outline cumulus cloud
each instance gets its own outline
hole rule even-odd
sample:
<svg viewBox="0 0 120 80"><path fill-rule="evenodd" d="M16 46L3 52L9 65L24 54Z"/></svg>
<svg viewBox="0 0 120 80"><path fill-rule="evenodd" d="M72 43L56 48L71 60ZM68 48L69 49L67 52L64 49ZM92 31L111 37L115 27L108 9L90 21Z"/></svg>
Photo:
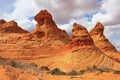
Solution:
<svg viewBox="0 0 120 80"><path fill-rule="evenodd" d="M18 23L23 29L30 30L30 31L35 28L35 23L32 19L32 22L29 18L34 15L35 15L36 12L37 14L37 9L35 4L34 1L35 0L16 0L13 4L14 10L8 13L8 12L3 14L1 18L2 18L8 21L10 20L14 20L18 22Z"/></svg>
<svg viewBox="0 0 120 80"><path fill-rule="evenodd" d="M101 11L94 15L92 21L93 23L99 21L103 22L104 24L104 25L108 26L109 25L113 25L120 24L119 20L120 22L120 10L119 6L120 0L103 0L101 7L102 5L101 10Z"/></svg>
<svg viewBox="0 0 120 80"><path fill-rule="evenodd" d="M86 0L45 0L43 1L39 0L35 0L36 5L40 8L49 10L54 16L55 19L58 24L63 24L67 23L72 19L79 18L79 19L84 16L84 14L89 12L98 10L100 7L100 6L97 2L96 0L88 0L90 1Z"/></svg>

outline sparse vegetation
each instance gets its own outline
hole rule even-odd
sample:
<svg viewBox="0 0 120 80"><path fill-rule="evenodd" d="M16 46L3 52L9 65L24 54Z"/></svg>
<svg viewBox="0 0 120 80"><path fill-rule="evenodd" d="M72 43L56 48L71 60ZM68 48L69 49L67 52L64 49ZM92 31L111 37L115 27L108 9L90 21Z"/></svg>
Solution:
<svg viewBox="0 0 120 80"><path fill-rule="evenodd" d="M78 75L78 72L74 70L73 70L69 72L68 75L73 76Z"/></svg>
<svg viewBox="0 0 120 80"><path fill-rule="evenodd" d="M120 74L120 70L114 70L114 74Z"/></svg>
<svg viewBox="0 0 120 80"><path fill-rule="evenodd" d="M85 70L80 70L79 73L81 75L85 73Z"/></svg>
<svg viewBox="0 0 120 80"><path fill-rule="evenodd" d="M29 64L32 65L30 66L35 68L39 66L38 65L34 63Z"/></svg>
<svg viewBox="0 0 120 80"><path fill-rule="evenodd" d="M65 72L62 71L58 68L53 69L52 71L48 72L53 75L65 75Z"/></svg>
<svg viewBox="0 0 120 80"><path fill-rule="evenodd" d="M66 74L71 76L82 75L85 73L90 72L88 73L95 72L96 74L100 74L104 72L113 72L115 74L120 74L120 70L113 70L106 66L102 66L98 68L99 67L94 66L90 67L89 66L85 68L87 69L80 70L78 73L76 70L71 70L70 72L66 73L62 71L58 68L56 68L50 71L49 67L47 66L42 66L39 68L38 69L38 65L34 63L31 63L29 64L17 61L9 61L7 62L6 63L6 64L11 66L15 68L28 69L29 68L39 71L46 71L50 74L55 75L66 75Z"/></svg>
<svg viewBox="0 0 120 80"><path fill-rule="evenodd" d="M96 66L91 66L93 67L87 67L86 70L88 72L94 72L98 69L97 68Z"/></svg>
<svg viewBox="0 0 120 80"><path fill-rule="evenodd" d="M14 61L12 61L8 64L13 67L17 67L17 63Z"/></svg>
<svg viewBox="0 0 120 80"><path fill-rule="evenodd" d="M111 69L106 66L103 66L97 69L102 72L109 72L113 70Z"/></svg>
<svg viewBox="0 0 120 80"><path fill-rule="evenodd" d="M38 65L34 63L30 63L30 64L18 61L9 61L7 62L6 63L6 64L16 68L26 69L30 68L35 69L39 66Z"/></svg>
<svg viewBox="0 0 120 80"><path fill-rule="evenodd" d="M45 70L49 71L50 69L46 66L42 66L41 65L40 70L44 71Z"/></svg>

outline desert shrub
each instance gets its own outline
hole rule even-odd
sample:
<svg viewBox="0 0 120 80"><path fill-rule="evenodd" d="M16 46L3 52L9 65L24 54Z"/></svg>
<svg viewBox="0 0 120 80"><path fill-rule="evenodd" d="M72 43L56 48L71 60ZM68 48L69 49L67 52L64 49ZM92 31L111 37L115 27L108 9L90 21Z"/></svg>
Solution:
<svg viewBox="0 0 120 80"><path fill-rule="evenodd" d="M94 70L97 70L97 67L95 65L91 68Z"/></svg>
<svg viewBox="0 0 120 80"><path fill-rule="evenodd" d="M97 67L95 66L91 66L93 67L87 67L86 70L88 72L93 72L97 70Z"/></svg>
<svg viewBox="0 0 120 80"><path fill-rule="evenodd" d="M69 72L68 75L73 76L78 75L78 72L74 70L73 70Z"/></svg>
<svg viewBox="0 0 120 80"><path fill-rule="evenodd" d="M30 66L34 68L38 67L38 65L34 63L31 63Z"/></svg>
<svg viewBox="0 0 120 80"><path fill-rule="evenodd" d="M97 69L102 72L109 72L113 70L111 69L106 66L103 66Z"/></svg>
<svg viewBox="0 0 120 80"><path fill-rule="evenodd" d="M79 73L81 75L85 73L85 70L80 70Z"/></svg>
<svg viewBox="0 0 120 80"><path fill-rule="evenodd" d="M114 70L114 74L120 74L120 70Z"/></svg>
<svg viewBox="0 0 120 80"><path fill-rule="evenodd" d="M48 72L53 75L65 75L65 72L62 71L58 68L53 69L52 71Z"/></svg>
<svg viewBox="0 0 120 80"><path fill-rule="evenodd" d="M16 68L27 69L37 69L38 65L34 63L30 63L30 64L18 61L8 61L6 64Z"/></svg>
<svg viewBox="0 0 120 80"><path fill-rule="evenodd" d="M24 67L22 62L18 61L10 61L6 62L6 64L16 68L20 68Z"/></svg>
<svg viewBox="0 0 120 80"><path fill-rule="evenodd" d="M17 67L17 63L15 61L11 61L10 60L9 65L13 67Z"/></svg>
<svg viewBox="0 0 120 80"><path fill-rule="evenodd" d="M45 70L49 71L50 69L46 66L42 66L41 65L40 70L44 71Z"/></svg>

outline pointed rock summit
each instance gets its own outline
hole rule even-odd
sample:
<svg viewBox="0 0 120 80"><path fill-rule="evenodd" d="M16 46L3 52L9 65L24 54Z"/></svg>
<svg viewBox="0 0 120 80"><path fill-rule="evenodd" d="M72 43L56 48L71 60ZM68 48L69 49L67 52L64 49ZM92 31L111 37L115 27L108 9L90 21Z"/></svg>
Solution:
<svg viewBox="0 0 120 80"><path fill-rule="evenodd" d="M90 34L93 39L96 46L103 52L109 56L114 56L116 52L117 54L118 52L114 46L114 45L111 44L109 40L105 37L104 32L104 26L99 22L98 21L94 28L90 31Z"/></svg>
<svg viewBox="0 0 120 80"><path fill-rule="evenodd" d="M93 41L88 32L86 28L76 23L74 23L73 26L72 33L71 44L75 46L85 47L88 46L86 47L93 46L94 45Z"/></svg>
<svg viewBox="0 0 120 80"><path fill-rule="evenodd" d="M42 40L59 40L66 43L67 42L69 41L69 36L66 32L65 30L60 30L62 29L57 28L57 26L53 19L51 14L46 10L41 10L35 17L36 22L37 20L36 29L32 32L32 36L38 36L36 37Z"/></svg>
<svg viewBox="0 0 120 80"><path fill-rule="evenodd" d="M18 26L18 25L14 20L7 22L3 20L1 21L0 21L2 24L0 28L0 32L3 33L28 33L28 31L24 30Z"/></svg>
<svg viewBox="0 0 120 80"><path fill-rule="evenodd" d="M104 26L99 22L98 21L94 28L90 31L90 35L93 36L97 35L98 36L99 34L100 38L101 36L104 37L105 37L103 33L104 31Z"/></svg>
<svg viewBox="0 0 120 80"><path fill-rule="evenodd" d="M35 17L36 23L37 21L39 25L47 24L50 25L51 24L52 25L56 25L54 21L53 20L52 15L46 10L41 10Z"/></svg>
<svg viewBox="0 0 120 80"><path fill-rule="evenodd" d="M0 28L5 22L6 24L6 21L2 19L0 21Z"/></svg>

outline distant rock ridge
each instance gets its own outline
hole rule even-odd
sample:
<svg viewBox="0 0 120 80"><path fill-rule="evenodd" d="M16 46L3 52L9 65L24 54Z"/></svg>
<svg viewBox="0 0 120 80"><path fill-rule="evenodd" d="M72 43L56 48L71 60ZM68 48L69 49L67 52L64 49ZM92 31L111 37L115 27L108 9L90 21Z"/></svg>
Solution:
<svg viewBox="0 0 120 80"><path fill-rule="evenodd" d="M0 29L0 33L30 33L28 31L24 30L20 27L18 25L14 20L12 20L8 22L4 21L5 20L0 20L0 25L1 25Z"/></svg>

